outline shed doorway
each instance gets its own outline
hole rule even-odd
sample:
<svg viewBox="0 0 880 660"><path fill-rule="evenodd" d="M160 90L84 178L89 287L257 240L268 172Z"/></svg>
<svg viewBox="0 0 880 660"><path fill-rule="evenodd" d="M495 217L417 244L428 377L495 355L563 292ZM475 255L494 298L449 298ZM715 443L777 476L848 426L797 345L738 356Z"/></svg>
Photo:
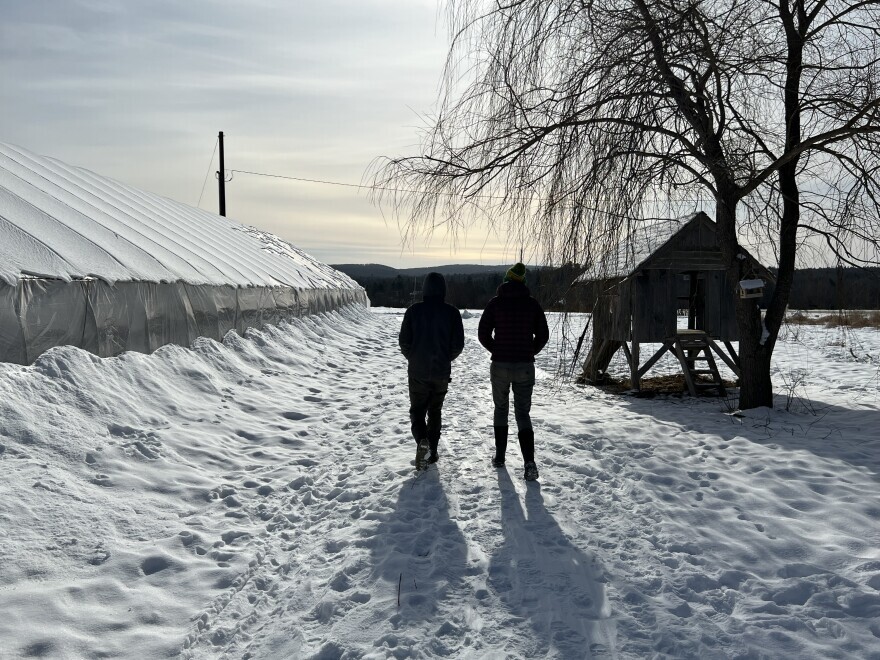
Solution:
<svg viewBox="0 0 880 660"><path fill-rule="evenodd" d="M681 271L676 274L677 286L677 315L682 316L687 316L687 330L707 330L706 319L706 282L704 273L697 271Z"/></svg>

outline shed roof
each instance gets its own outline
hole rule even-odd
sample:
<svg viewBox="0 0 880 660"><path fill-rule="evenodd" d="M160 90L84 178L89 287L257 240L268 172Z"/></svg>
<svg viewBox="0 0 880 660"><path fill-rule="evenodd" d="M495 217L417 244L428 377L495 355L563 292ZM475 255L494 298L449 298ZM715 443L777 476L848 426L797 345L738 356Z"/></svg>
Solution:
<svg viewBox="0 0 880 660"><path fill-rule="evenodd" d="M183 282L194 285L283 286L304 289L360 288L354 281L276 236L224 217L123 184L115 180L0 142L0 281L13 286L25 275L69 281L94 277L109 283L120 281Z"/></svg>
<svg viewBox="0 0 880 660"><path fill-rule="evenodd" d="M700 212L686 217L671 219L653 219L649 221L638 222L630 226L624 235L620 237L614 249L598 258L593 267L581 276L578 281L584 282L600 279L612 279L627 276L635 270L653 254L671 240L674 236L691 222L695 221L701 216L706 217L704 213Z"/></svg>
<svg viewBox="0 0 880 660"><path fill-rule="evenodd" d="M669 254L674 248L673 244L677 237L696 233L715 232L716 228L715 223L703 211L691 215L674 219L657 219L636 223L629 228L626 234L619 239L614 249L599 258L593 267L581 276L577 281L584 282L603 279L624 278L641 269L654 267L665 268L657 265L659 255L666 254L665 263L670 261ZM745 250L741 248L756 270L762 277L773 279L769 271Z"/></svg>

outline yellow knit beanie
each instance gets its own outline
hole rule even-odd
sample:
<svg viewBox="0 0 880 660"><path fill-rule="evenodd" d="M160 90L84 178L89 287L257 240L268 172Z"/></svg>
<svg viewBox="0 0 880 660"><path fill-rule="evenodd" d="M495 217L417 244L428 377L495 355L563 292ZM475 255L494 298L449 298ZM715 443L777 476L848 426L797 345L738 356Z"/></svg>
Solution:
<svg viewBox="0 0 880 660"><path fill-rule="evenodd" d="M520 261L507 270L504 280L505 282L510 281L525 283L526 277L526 267Z"/></svg>

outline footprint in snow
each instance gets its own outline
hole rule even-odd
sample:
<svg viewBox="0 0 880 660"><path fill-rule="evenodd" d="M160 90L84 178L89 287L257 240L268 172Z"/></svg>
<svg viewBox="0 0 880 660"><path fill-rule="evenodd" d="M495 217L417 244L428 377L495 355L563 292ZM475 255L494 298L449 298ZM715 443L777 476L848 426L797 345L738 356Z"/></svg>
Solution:
<svg viewBox="0 0 880 660"><path fill-rule="evenodd" d="M91 483L103 487L112 487L113 485L111 478L107 475L103 474L97 474L92 480L91 478Z"/></svg>
<svg viewBox="0 0 880 660"><path fill-rule="evenodd" d="M152 575L168 568L172 565L170 559L159 555L148 557L141 562L140 568L144 575Z"/></svg>

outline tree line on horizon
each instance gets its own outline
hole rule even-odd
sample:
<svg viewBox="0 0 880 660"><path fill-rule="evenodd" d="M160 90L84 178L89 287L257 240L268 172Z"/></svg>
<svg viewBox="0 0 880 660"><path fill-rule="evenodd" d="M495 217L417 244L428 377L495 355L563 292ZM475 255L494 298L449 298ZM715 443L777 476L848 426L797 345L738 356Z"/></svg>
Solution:
<svg viewBox="0 0 880 660"><path fill-rule="evenodd" d="M839 309L872 310L880 309L880 268L812 268L795 270L788 309ZM590 312L603 283L572 284L581 271L577 266L567 265L559 268L538 268L529 270L527 284L533 294L547 311ZM398 275L388 277L376 276L352 276L364 288L373 306L381 307L404 308L421 300L422 276ZM495 273L481 274L445 274L447 286L446 302L460 309L483 309L496 292L503 278ZM772 283L765 292L772 296Z"/></svg>

